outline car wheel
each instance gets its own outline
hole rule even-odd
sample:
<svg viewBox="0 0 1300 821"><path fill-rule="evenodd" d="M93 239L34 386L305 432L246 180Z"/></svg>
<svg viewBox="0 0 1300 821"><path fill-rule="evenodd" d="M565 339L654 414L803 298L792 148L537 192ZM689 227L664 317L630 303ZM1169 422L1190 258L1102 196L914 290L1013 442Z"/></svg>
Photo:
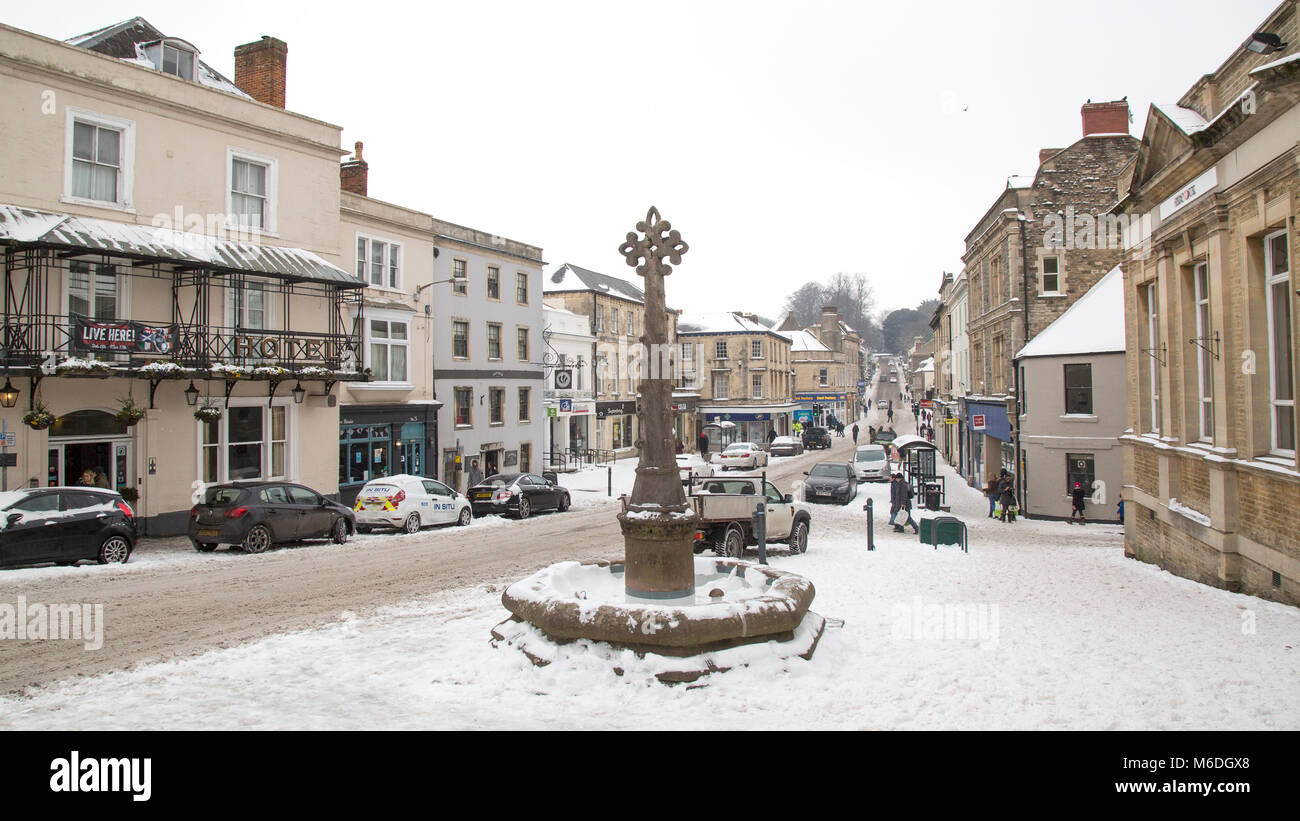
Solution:
<svg viewBox="0 0 1300 821"><path fill-rule="evenodd" d="M405 520L403 524L403 530L408 534L418 533L421 528L421 522L419 512L412 512Z"/></svg>
<svg viewBox="0 0 1300 821"><path fill-rule="evenodd" d="M217 544L213 543L195 543L194 546L197 551L205 553L216 551Z"/></svg>
<svg viewBox="0 0 1300 821"><path fill-rule="evenodd" d="M336 519L331 532L331 539L336 544L343 544L347 542L350 534L347 520L341 517ZM418 514L415 514L417 519L418 524Z"/></svg>
<svg viewBox="0 0 1300 821"><path fill-rule="evenodd" d="M243 541L242 546L245 552L253 554L259 554L264 552L272 545L272 535L269 529L265 525L259 524L252 527Z"/></svg>
<svg viewBox="0 0 1300 821"><path fill-rule="evenodd" d="M470 508L466 507L459 515L457 522L458 526L468 526L472 520L472 513Z"/></svg>
<svg viewBox="0 0 1300 821"><path fill-rule="evenodd" d="M127 538L118 535L108 536L101 546L97 561L101 564L116 563L125 563L129 557L131 550L131 543Z"/></svg>
<svg viewBox="0 0 1300 821"><path fill-rule="evenodd" d="M560 499L557 510L560 512L564 512L568 510L570 506L570 498L567 494L563 494Z"/></svg>
<svg viewBox="0 0 1300 821"><path fill-rule="evenodd" d="M723 555L726 557L739 559L743 557L745 542L743 533L739 527L732 526L727 531L723 543Z"/></svg>
<svg viewBox="0 0 1300 821"><path fill-rule="evenodd" d="M531 512L529 503L526 498L521 498L519 504L518 516L520 519L524 519L528 518Z"/></svg>
<svg viewBox="0 0 1300 821"><path fill-rule="evenodd" d="M790 552L793 554L801 554L806 552L807 548L808 526L803 520L796 522L789 539Z"/></svg>

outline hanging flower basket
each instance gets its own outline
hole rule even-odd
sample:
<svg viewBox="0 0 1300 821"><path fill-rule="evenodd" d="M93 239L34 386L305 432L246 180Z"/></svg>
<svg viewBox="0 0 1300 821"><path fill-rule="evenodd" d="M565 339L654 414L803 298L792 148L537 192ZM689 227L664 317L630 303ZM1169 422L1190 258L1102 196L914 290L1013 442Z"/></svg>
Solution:
<svg viewBox="0 0 1300 821"><path fill-rule="evenodd" d="M137 406L131 397L120 398L120 405L118 410L115 414L115 418L118 422L130 427L135 425L145 417L145 410Z"/></svg>
<svg viewBox="0 0 1300 821"><path fill-rule="evenodd" d="M204 422L210 422L220 420L222 413L220 407L210 406L204 406L196 409L193 414L195 419Z"/></svg>
<svg viewBox="0 0 1300 821"><path fill-rule="evenodd" d="M53 425L57 418L54 415L43 408L37 408L37 409L29 411L23 416L22 422L34 430L44 430Z"/></svg>

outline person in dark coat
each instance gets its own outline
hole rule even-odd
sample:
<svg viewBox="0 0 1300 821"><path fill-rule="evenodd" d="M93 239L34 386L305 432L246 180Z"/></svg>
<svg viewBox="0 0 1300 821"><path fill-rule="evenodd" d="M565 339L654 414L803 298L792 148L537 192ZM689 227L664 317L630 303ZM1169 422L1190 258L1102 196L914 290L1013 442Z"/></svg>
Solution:
<svg viewBox="0 0 1300 821"><path fill-rule="evenodd" d="M1014 508L1016 504L1013 477L1004 472L1001 482L1001 493L1000 502L1002 506L1002 516L1001 518L1003 522L1014 522L1015 516Z"/></svg>
<svg viewBox="0 0 1300 821"><path fill-rule="evenodd" d="M708 453L709 447L709 438L706 433L701 433L698 438L698 451L702 456Z"/></svg>
<svg viewBox="0 0 1300 821"><path fill-rule="evenodd" d="M767 442L769 446L770 446L777 436L775 429L771 429L767 436Z"/></svg>
<svg viewBox="0 0 1300 821"><path fill-rule="evenodd" d="M855 422L851 429L852 435L852 439L855 446L857 445L857 443L860 431L859 425Z"/></svg>
<svg viewBox="0 0 1300 821"><path fill-rule="evenodd" d="M919 527L910 514L913 491L903 478L902 473L895 473L891 480L891 516L889 522L895 531L900 533L905 532L904 525L911 525L915 533L919 533ZM895 518L899 512L903 512L906 518L904 523L900 524L895 523Z"/></svg>
<svg viewBox="0 0 1300 821"><path fill-rule="evenodd" d="M1076 514L1081 525L1086 524L1084 516L1085 503L1084 490L1081 482L1075 482L1071 493L1072 503L1072 510L1069 522L1074 523Z"/></svg>
<svg viewBox="0 0 1300 821"><path fill-rule="evenodd" d="M1117 513L1121 526L1124 522L1124 501L1121 493L1118 500L1117 507Z"/></svg>

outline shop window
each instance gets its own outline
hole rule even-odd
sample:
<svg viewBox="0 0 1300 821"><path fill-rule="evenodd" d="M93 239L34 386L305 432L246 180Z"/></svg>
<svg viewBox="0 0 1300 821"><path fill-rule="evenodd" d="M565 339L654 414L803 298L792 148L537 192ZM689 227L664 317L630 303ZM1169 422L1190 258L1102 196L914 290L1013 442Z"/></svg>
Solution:
<svg viewBox="0 0 1300 821"><path fill-rule="evenodd" d="M286 478L288 474L289 412L285 405L275 405L269 408L262 403L249 405L234 405L226 409L219 421L198 422L200 452L199 477L205 482Z"/></svg>
<svg viewBox="0 0 1300 821"><path fill-rule="evenodd" d="M1067 495L1071 493L1076 482L1081 484L1085 494L1090 495L1093 491L1093 484L1095 480L1095 470L1094 455L1086 453L1068 453L1067 457L1067 484L1066 491Z"/></svg>

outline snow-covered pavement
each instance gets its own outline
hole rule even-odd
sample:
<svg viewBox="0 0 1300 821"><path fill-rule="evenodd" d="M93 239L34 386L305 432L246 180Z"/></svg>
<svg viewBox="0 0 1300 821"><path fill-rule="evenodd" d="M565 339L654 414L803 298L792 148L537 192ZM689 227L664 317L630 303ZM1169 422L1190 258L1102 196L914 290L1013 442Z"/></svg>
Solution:
<svg viewBox="0 0 1300 821"><path fill-rule="evenodd" d="M846 508L816 506L808 554L792 557L774 547L772 565L806 575L818 586L814 610L846 623L825 633L813 660L774 661L705 678L702 687L666 686L645 675L617 676L603 664L580 654L566 663L536 669L517 650L490 647L489 630L506 615L499 601L506 579L392 607L364 620L346 612L326 628L274 636L251 644L44 688L31 697L0 699L0 727L28 729L433 728L624 728L655 729L866 728L1300 729L1300 609L1202 586L1124 557L1120 527L1020 520L1010 525L988 519L985 499L949 472L948 487L954 511L970 525L970 552L924 546L877 523L877 550L866 551L862 503L869 494L887 519L887 485L867 485Z"/></svg>

